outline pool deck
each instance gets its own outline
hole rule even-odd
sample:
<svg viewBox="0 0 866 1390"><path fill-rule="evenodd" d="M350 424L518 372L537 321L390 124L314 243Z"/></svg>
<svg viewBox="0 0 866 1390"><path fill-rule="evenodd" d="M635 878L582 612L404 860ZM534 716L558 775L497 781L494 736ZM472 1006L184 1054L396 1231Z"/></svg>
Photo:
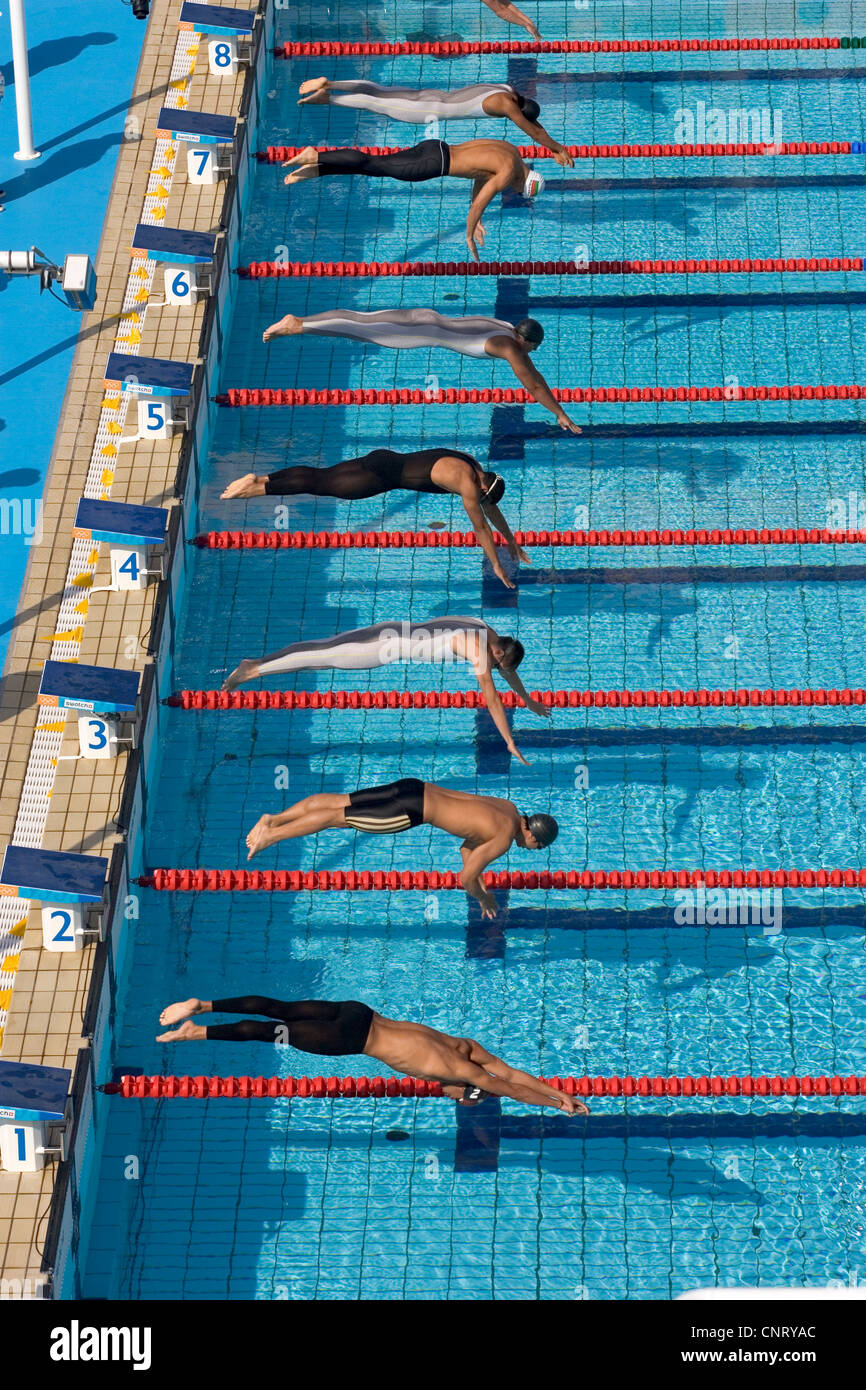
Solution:
<svg viewBox="0 0 866 1390"><path fill-rule="evenodd" d="M107 545L94 546L83 571L72 556L74 511L96 462L124 417L106 402L103 380L106 361L118 338L140 335L140 354L192 362L198 357L205 301L190 309L130 307L131 242L135 226L156 206L164 207L163 225L208 232L219 226L227 185L193 186L179 166L173 179L154 174L157 116L172 89L193 110L237 114L246 69L233 80L210 77L204 42L198 54L188 53L200 36L177 31L180 0L154 0L131 102L142 119L142 140L122 143L97 262L99 297L95 310L84 316L44 492L45 540L32 548L0 702L0 837L3 843L41 844L49 849L109 856L117 838L114 819L122 797L126 755L105 762L82 760L55 770L42 752L42 772L35 780L32 753L37 726L44 743L50 718L35 702L45 658L141 670L148 661L142 640L151 626L155 589L88 596L89 588L111 582ZM0 1043L3 1059L73 1068L84 1040L80 1031L95 947L58 955L43 951L39 904L11 928L0 926ZM40 1249L56 1170L49 1164L39 1175L0 1174L0 1271L4 1280L25 1280L25 1295L36 1296L42 1282ZM168 506L173 495L183 435L161 444L135 444L107 454L100 495L129 503ZM62 758L78 750L76 720L54 722ZM176 53L190 80L169 87ZM162 299L161 275L157 273L151 294ZM65 616L73 602L77 626L71 629ZM169 194L153 196L154 180ZM123 431L133 428L134 406Z"/></svg>

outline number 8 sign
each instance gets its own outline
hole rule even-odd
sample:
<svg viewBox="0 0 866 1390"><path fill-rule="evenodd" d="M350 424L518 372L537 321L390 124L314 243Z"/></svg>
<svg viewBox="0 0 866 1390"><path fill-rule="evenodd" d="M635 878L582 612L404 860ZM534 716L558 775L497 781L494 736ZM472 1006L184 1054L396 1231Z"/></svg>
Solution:
<svg viewBox="0 0 866 1390"><path fill-rule="evenodd" d="M236 38L232 36L212 39L208 45L208 51L209 71L216 76L232 76L236 73L238 64Z"/></svg>

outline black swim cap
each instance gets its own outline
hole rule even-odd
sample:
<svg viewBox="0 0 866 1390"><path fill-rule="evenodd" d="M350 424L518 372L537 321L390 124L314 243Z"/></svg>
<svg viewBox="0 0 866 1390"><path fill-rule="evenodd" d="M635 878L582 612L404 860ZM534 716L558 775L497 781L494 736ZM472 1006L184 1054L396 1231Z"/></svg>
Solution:
<svg viewBox="0 0 866 1390"><path fill-rule="evenodd" d="M530 122L537 122L540 115L540 106L535 100L523 96L518 93L515 93L520 110L527 118Z"/></svg>
<svg viewBox="0 0 866 1390"><path fill-rule="evenodd" d="M514 670L522 661L525 655L523 644L516 639L509 637L502 637L501 644L503 655L498 664L501 669Z"/></svg>
<svg viewBox="0 0 866 1390"><path fill-rule="evenodd" d="M527 318L522 320L514 326L517 333L518 333L532 345L536 346L541 344L544 338L544 330L541 324L532 318Z"/></svg>
<svg viewBox="0 0 866 1390"><path fill-rule="evenodd" d="M482 489L481 497L483 501L488 502L493 505L497 504L503 496L505 491L505 479L500 475L489 471L485 473L485 477L493 480Z"/></svg>
<svg viewBox="0 0 866 1390"><path fill-rule="evenodd" d="M541 848L545 848L552 844L558 836L559 830L558 823L552 816L542 813L536 813L526 817L528 828Z"/></svg>

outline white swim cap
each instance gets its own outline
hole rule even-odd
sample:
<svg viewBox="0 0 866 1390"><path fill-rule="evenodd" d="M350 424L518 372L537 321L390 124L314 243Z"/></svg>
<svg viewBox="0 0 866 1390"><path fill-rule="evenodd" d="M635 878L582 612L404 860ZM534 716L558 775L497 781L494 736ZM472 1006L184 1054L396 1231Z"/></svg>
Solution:
<svg viewBox="0 0 866 1390"><path fill-rule="evenodd" d="M524 197L532 198L545 189L545 180L543 176L533 169L529 169L524 185L523 192Z"/></svg>

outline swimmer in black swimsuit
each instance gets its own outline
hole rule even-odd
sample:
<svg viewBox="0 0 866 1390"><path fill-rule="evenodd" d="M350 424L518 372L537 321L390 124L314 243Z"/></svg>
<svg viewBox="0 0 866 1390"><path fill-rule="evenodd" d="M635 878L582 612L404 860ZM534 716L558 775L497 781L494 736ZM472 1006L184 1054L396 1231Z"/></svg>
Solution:
<svg viewBox="0 0 866 1390"><path fill-rule="evenodd" d="M484 245L486 233L480 218L495 196L510 190L532 200L545 189L545 178L524 161L518 148L507 141L483 138L450 145L439 139L428 139L411 148L401 148L386 154L372 154L357 148L318 149L313 146L305 147L281 165L292 170L283 180L288 187L310 179L334 175L356 175L391 178L404 182L416 183L449 176L473 181L466 227L466 242L473 260L479 261L479 248Z"/></svg>
<svg viewBox="0 0 866 1390"><path fill-rule="evenodd" d="M346 794L320 793L305 798L279 814L263 814L246 837L249 858L285 839L297 838L327 830L351 828L369 834L397 834L426 823L460 838L463 867L460 878L464 890L480 903L483 918L495 918L497 911L496 899L484 888L482 876L489 865L513 846L533 850L549 847L556 839L559 828L555 818L545 813L522 814L511 801L444 788L415 778L402 778L395 782Z"/></svg>
<svg viewBox="0 0 866 1390"><path fill-rule="evenodd" d="M357 1001L281 1001L259 995L206 1001L193 998L168 1006L159 1017L163 1026L181 1025L173 1031L159 1035L156 1041L260 1041L322 1056L367 1055L403 1074L441 1083L444 1093L463 1104L476 1104L487 1095L506 1097L528 1105L551 1106L571 1115L589 1113L586 1104L558 1091L540 1079L505 1063L472 1039L453 1036L421 1024L389 1019ZM221 1013L254 1014L275 1021L267 1023L249 1019L231 1024L203 1025L190 1021L196 1014Z"/></svg>
<svg viewBox="0 0 866 1390"><path fill-rule="evenodd" d="M434 494L453 494L460 497L479 544L500 581L510 588L516 587L505 573L499 560L493 531L497 529L504 539L510 556L517 563L532 564L529 555L519 547L498 505L505 491L505 480L496 473L484 470L472 456L458 450L441 448L399 453L389 449L376 449L363 456L347 460L328 468L293 466L268 475L248 474L230 484L221 494L222 499L245 499L265 495L306 495L353 500L365 499L397 490Z"/></svg>

